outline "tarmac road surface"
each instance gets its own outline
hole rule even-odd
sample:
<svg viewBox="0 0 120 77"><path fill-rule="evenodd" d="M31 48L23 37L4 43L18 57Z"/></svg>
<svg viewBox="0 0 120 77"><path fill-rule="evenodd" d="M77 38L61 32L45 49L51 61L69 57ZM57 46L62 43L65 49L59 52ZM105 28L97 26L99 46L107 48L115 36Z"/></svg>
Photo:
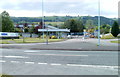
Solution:
<svg viewBox="0 0 120 77"><path fill-rule="evenodd" d="M16 49L0 49L0 63L1 73L12 75L118 75L118 51L80 51L56 50L40 50Z"/></svg>

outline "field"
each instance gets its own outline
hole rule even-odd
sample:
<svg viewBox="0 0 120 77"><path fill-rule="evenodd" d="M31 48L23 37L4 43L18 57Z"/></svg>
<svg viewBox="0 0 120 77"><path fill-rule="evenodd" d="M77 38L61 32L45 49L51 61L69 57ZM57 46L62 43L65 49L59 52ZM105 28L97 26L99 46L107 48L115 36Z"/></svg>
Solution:
<svg viewBox="0 0 120 77"><path fill-rule="evenodd" d="M45 22L45 24L49 24L54 25L52 26L64 24L64 22Z"/></svg>
<svg viewBox="0 0 120 77"><path fill-rule="evenodd" d="M56 26L56 25L60 26L65 23L63 22L45 22L45 24L52 25L52 26ZM35 22L33 23L38 24L40 22Z"/></svg>

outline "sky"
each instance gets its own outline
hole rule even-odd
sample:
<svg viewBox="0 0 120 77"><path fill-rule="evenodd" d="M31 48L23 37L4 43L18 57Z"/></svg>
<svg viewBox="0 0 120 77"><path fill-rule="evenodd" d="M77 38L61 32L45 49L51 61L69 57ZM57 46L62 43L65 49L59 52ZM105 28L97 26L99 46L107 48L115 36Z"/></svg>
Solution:
<svg viewBox="0 0 120 77"><path fill-rule="evenodd" d="M43 0L43 11L42 8L42 0L1 0L0 3L0 13L4 11L4 10L8 12L11 15L9 16L20 17L38 17L42 16L42 12L44 16L64 16L68 15L73 16L89 16L87 15L92 16L98 16L98 2L99 0ZM100 0L100 14L102 16L110 18L118 18L118 3L120 0Z"/></svg>

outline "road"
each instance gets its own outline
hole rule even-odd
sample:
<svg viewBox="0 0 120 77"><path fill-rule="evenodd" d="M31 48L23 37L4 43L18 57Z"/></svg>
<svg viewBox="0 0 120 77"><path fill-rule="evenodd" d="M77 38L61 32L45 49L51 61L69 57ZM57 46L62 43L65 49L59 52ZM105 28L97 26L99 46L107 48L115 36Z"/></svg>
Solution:
<svg viewBox="0 0 120 77"><path fill-rule="evenodd" d="M65 50L72 50L87 51L85 50L90 51L97 51L95 50L104 51L118 51L119 49L119 44L115 43L111 43L109 39L105 40L101 39L101 44L102 45L98 46L97 47L98 39L84 39L84 40L80 38L77 38L73 39L69 39L64 41L58 42L52 42L47 45L45 44L47 43L30 43L26 44L28 43L20 44L1 44L0 47L1 48L17 49L28 49L32 50L30 49L35 50L62 50L60 49ZM115 40L119 40L117 39L112 39Z"/></svg>
<svg viewBox="0 0 120 77"><path fill-rule="evenodd" d="M55 50L37 50L13 49L0 49L0 63L1 73L12 75L118 75L118 52L116 51L80 51Z"/></svg>

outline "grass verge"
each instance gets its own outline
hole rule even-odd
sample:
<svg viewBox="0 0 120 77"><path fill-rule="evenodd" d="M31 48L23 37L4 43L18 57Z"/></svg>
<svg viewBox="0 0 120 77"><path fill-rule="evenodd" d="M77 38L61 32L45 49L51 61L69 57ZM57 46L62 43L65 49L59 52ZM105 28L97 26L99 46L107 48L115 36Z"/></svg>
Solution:
<svg viewBox="0 0 120 77"><path fill-rule="evenodd" d="M0 40L0 44L10 44L9 41L10 40Z"/></svg>
<svg viewBox="0 0 120 77"><path fill-rule="evenodd" d="M116 40L118 41L111 41L111 43L120 43L120 40Z"/></svg>
<svg viewBox="0 0 120 77"><path fill-rule="evenodd" d="M0 74L0 77L14 77L10 75L6 75L2 74L4 75Z"/></svg>
<svg viewBox="0 0 120 77"><path fill-rule="evenodd" d="M21 43L42 43L46 42L46 39L34 38L25 38L23 39L17 39L11 40L13 39L8 39L0 40L0 44L8 44ZM48 39L48 42L56 42L63 41L65 39Z"/></svg>

